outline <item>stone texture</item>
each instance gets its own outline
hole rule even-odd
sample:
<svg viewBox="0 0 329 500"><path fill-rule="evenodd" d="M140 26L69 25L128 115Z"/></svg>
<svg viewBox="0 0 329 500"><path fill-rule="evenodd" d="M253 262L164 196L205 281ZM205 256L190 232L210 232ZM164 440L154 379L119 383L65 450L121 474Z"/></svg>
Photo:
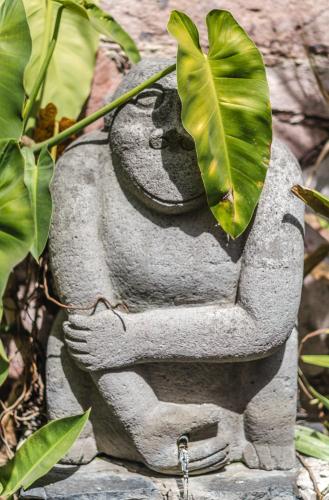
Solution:
<svg viewBox="0 0 329 500"><path fill-rule="evenodd" d="M323 495L321 500L329 500L329 470L328 463L324 461L309 457L304 457L304 460L307 465L308 469L312 472L317 486L319 490ZM300 495L303 500L318 500L318 496L315 490L315 486L309 475L309 471L302 467L298 475L297 483Z"/></svg>
<svg viewBox="0 0 329 500"><path fill-rule="evenodd" d="M183 486L181 477L169 478L151 475L144 469L134 464L125 465L112 463L104 460L96 459L91 464L82 466L77 470L72 467L66 466L56 467L47 476L26 492L22 492L20 498L29 499L59 500L179 500L183 498ZM252 471L240 464L232 464L222 472L200 477L191 477L189 481L189 500L298 500L299 496L293 482L295 472L263 471Z"/></svg>
<svg viewBox="0 0 329 500"><path fill-rule="evenodd" d="M302 0L280 1L266 0L238 0L234 2L223 0L220 4L215 0L204 0L200 3L187 0L119 0L114 3L109 0L103 0L102 4L104 8L118 19L134 38L141 51L142 56L174 56L176 48L174 42L165 30L171 9L178 9L184 11L190 15L201 31L203 44L206 45L205 15L213 8L229 9L251 36L261 50L268 68L268 73L274 116L274 127L279 137L284 139L298 157L307 159L307 153L318 145L327 135L329 120L329 108L322 99L303 46L304 40L316 59L316 63L324 83L328 88L329 76L328 54L329 50L329 11L327 7L327 0ZM103 42L102 46L109 58L118 61L117 53L113 44ZM100 99L105 97L103 88L95 82L92 95ZM113 67L110 72L104 71L108 78L108 87L118 76L118 72Z"/></svg>
<svg viewBox="0 0 329 500"><path fill-rule="evenodd" d="M68 149L57 165L52 187L54 210L50 239L51 266L60 301L73 305L68 318L58 317L48 344L47 377L48 410L51 418L77 413L92 405L91 421L64 461L68 463L86 463L100 451L113 457L141 462L156 472L175 474L179 471L176 442L181 435L189 435L190 471L200 474L221 468L228 460L243 461L251 468L268 470L291 469L295 466L293 435L296 407L296 320L302 281L303 244L303 204L289 192L292 185L301 181L300 167L284 144L274 140L272 158L258 210L248 233L235 240L228 239L207 208L192 142L181 125L175 75L170 75L107 118L108 131L87 135ZM117 95L132 87L169 63L158 59L144 62L134 68L121 84ZM93 314L83 309L100 296L106 297L112 308L99 304Z"/></svg>

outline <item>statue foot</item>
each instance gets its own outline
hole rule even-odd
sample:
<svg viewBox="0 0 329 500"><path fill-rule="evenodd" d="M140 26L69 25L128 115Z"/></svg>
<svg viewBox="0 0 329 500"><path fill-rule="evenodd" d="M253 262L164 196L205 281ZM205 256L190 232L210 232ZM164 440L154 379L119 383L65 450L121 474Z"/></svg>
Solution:
<svg viewBox="0 0 329 500"><path fill-rule="evenodd" d="M267 470L288 470L294 468L296 464L296 459L295 450L293 444L285 445L283 446L265 443L252 443L248 442L245 447L243 455L243 462L250 468L257 468Z"/></svg>
<svg viewBox="0 0 329 500"><path fill-rule="evenodd" d="M73 465L82 465L88 463L95 458L98 453L94 437L91 436L87 437L78 438L67 454L61 459L60 463L64 464Z"/></svg>
<svg viewBox="0 0 329 500"><path fill-rule="evenodd" d="M141 427L142 432L135 436L135 444L145 463L150 469L166 474L181 474L181 468L178 457L178 446L177 441L180 436L185 435L189 436L188 450L189 460L189 472L197 474L205 473L222 467L229 460L229 442L226 436L218 433L218 425L220 418L217 408L210 404L198 405L191 404L186 406L167 403L161 403L149 413Z"/></svg>

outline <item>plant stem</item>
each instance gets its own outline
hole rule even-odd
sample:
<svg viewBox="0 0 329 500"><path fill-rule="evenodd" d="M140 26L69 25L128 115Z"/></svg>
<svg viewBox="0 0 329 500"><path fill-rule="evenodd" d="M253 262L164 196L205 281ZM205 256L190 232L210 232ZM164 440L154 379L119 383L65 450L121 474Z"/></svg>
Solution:
<svg viewBox="0 0 329 500"><path fill-rule="evenodd" d="M57 42L61 20L63 10L65 6L60 6L57 11L53 34L50 41L45 58L41 66L39 74L35 82L28 100L23 113L23 121L24 131L40 89L44 81L45 76L50 62Z"/></svg>
<svg viewBox="0 0 329 500"><path fill-rule="evenodd" d="M136 95L143 90L175 70L176 68L176 64L174 64L157 73L142 83L110 103L101 108L97 111L81 120L72 126L55 136L47 140L32 146L32 151L37 152L46 147L51 147L62 142L82 129L116 108L126 103Z"/></svg>

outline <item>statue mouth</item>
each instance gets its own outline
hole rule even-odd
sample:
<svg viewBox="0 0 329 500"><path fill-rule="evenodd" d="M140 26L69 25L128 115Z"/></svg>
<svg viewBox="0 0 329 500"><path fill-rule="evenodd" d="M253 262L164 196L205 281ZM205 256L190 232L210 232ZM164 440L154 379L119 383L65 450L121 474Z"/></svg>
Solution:
<svg viewBox="0 0 329 500"><path fill-rule="evenodd" d="M182 180L180 189L179 184L171 179L164 179L160 176L158 180L152 173L148 173L153 177L152 182L147 182L147 177L145 173L140 178L129 171L129 168L124 164L117 162L113 164L118 178L122 180L122 186L124 190L128 190L132 194L136 196L139 200L155 210L168 214L183 213L206 205L206 194L201 179L196 186L192 184L187 188ZM148 189L150 184L151 189Z"/></svg>
<svg viewBox="0 0 329 500"><path fill-rule="evenodd" d="M180 200L170 200L162 198L153 194L149 192L144 188L140 186L138 186L143 192L146 197L150 198L157 203L168 206L168 207L172 207L189 204L203 199L205 197L205 193L201 193L196 195L189 198L183 198Z"/></svg>
<svg viewBox="0 0 329 500"><path fill-rule="evenodd" d="M193 205L198 202L205 200L205 192L200 192L200 193L188 198L183 198L175 200L171 199L167 199L156 195L150 192L139 184L135 182L135 184L139 191L143 193L143 195L157 204L169 207L175 207Z"/></svg>

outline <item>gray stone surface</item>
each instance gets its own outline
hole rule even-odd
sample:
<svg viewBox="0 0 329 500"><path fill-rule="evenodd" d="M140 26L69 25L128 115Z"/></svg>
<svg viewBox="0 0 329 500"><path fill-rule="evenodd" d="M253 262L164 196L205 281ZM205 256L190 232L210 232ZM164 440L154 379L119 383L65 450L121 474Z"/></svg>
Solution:
<svg viewBox="0 0 329 500"><path fill-rule="evenodd" d="M101 452L117 458L142 462L155 471L172 475L178 472L177 439L183 434L189 434L190 471L200 474L220 468L228 459L244 461L250 468L270 470L291 469L295 464L293 433L296 405L296 332L294 328L300 297L303 262L303 204L289 192L292 185L301 181L300 167L287 148L278 141L273 142L271 163L257 213L247 234L231 241L218 225L207 207L191 140L181 126L175 76L170 75L116 112L107 120L109 131L88 135L70 147L58 164L52 186L54 213L50 238L51 264L56 287L62 301L82 307L101 295L118 308L114 310L99 306L94 313L73 308L68 318L58 317L48 344L47 396L50 419L73 414L92 405L91 422L64 461L68 463L85 463ZM134 68L119 87L118 94L132 87L169 62L145 61Z"/></svg>
<svg viewBox="0 0 329 500"><path fill-rule="evenodd" d="M183 486L181 477L172 478L150 475L146 469L131 463L128 467L103 460L95 459L92 463L81 467L77 469L71 466L57 466L42 480L25 492L21 492L21 499L65 500L183 500ZM250 470L240 464L232 464L220 473L215 473L204 476L192 477L189 482L189 500L296 500L300 498L293 481L295 471L260 471Z"/></svg>

